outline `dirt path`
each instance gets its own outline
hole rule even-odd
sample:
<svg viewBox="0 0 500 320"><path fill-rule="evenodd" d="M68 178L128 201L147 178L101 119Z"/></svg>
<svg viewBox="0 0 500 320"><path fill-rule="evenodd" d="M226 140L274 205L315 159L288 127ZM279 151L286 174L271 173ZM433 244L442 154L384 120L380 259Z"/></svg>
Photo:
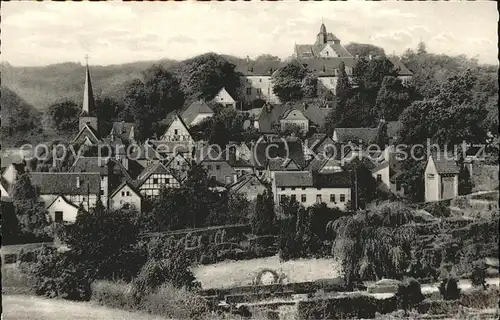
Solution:
<svg viewBox="0 0 500 320"><path fill-rule="evenodd" d="M97 319L101 320L166 320L166 318L140 313L130 312L99 306L89 302L74 302L62 300L40 298L40 297L17 295L2 295L2 307L3 309L2 320L93 320Z"/></svg>

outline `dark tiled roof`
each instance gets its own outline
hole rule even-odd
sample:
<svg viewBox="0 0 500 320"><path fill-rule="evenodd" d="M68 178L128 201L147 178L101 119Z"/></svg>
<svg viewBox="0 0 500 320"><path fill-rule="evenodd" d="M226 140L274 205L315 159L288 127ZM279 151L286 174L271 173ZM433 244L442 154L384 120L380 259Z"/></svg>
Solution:
<svg viewBox="0 0 500 320"><path fill-rule="evenodd" d="M73 207L78 209L79 208L76 204L72 202L63 195L60 195L56 197L50 202L45 204L45 208L49 208L60 196L66 204L73 206Z"/></svg>
<svg viewBox="0 0 500 320"><path fill-rule="evenodd" d="M96 157L80 157L75 160L72 166L69 170L71 172L96 172L102 175L108 175L107 162L106 158Z"/></svg>
<svg viewBox="0 0 500 320"><path fill-rule="evenodd" d="M304 112L304 115L313 123L320 127L324 125L326 117L330 112L333 109L329 108L321 108L316 104L312 104L306 108Z"/></svg>
<svg viewBox="0 0 500 320"><path fill-rule="evenodd" d="M130 143L131 132L134 137L136 132L132 132L135 130L135 125L134 123L121 121L119 122L113 122L113 125L111 131L109 135L110 137L113 133L119 137L124 141Z"/></svg>
<svg viewBox="0 0 500 320"><path fill-rule="evenodd" d="M378 133L378 128L336 128L335 130L337 137L338 142L342 142L357 141L361 140L365 143L371 143L376 141Z"/></svg>
<svg viewBox="0 0 500 320"><path fill-rule="evenodd" d="M437 172L440 174L458 174L460 170L455 159L450 155L447 155L443 153L436 153L432 155L432 158L436 167Z"/></svg>
<svg viewBox="0 0 500 320"><path fill-rule="evenodd" d="M229 190L236 192L242 188L244 186L248 184L256 185L260 185L264 186L264 185L256 175L252 174L248 174L241 176L236 182L228 186L227 186Z"/></svg>
<svg viewBox="0 0 500 320"><path fill-rule="evenodd" d="M321 51L328 45L342 58L347 57L353 57L340 43L326 43L324 44L312 44L314 45L306 44L299 44L295 45L295 51L296 55L300 58L313 58L318 57ZM338 40L332 33L328 33L329 41L336 41ZM328 59L334 59L334 57Z"/></svg>
<svg viewBox="0 0 500 320"><path fill-rule="evenodd" d="M350 172L344 171L342 172L313 174L314 186L321 188L344 188L351 187L351 179Z"/></svg>
<svg viewBox="0 0 500 320"><path fill-rule="evenodd" d="M92 173L88 172L84 173L70 173L68 172L60 173L32 172L30 173L32 184L37 186L39 188L40 194L48 194L81 195L87 195L88 191L92 194L99 194L100 190L100 173ZM77 181L78 177L81 185L77 188Z"/></svg>
<svg viewBox="0 0 500 320"><path fill-rule="evenodd" d="M264 61L243 61L237 64L235 70L243 75L248 76L270 76L277 70L281 68L287 64L278 60L266 60Z"/></svg>
<svg viewBox="0 0 500 320"><path fill-rule="evenodd" d="M160 162L155 162L150 165L143 170L139 175L136 180L135 186L138 187L142 185L152 174L171 174L169 170Z"/></svg>
<svg viewBox="0 0 500 320"><path fill-rule="evenodd" d="M198 114L214 114L214 111L209 107L207 103L201 100L193 102L184 112L183 111L182 118L186 124L191 124L191 122L195 119Z"/></svg>
<svg viewBox="0 0 500 320"><path fill-rule="evenodd" d="M322 174L305 171L303 172L275 172L275 179L276 187L305 187L328 188L343 188L351 186L350 172L342 172Z"/></svg>
<svg viewBox="0 0 500 320"><path fill-rule="evenodd" d="M309 121L318 126L323 126L326 117L331 110L330 108L321 108L316 104L298 104L288 105L290 104L272 105L264 105L258 119L259 127L259 131L263 133L273 133L280 130L280 120L292 110L300 110Z"/></svg>
<svg viewBox="0 0 500 320"><path fill-rule="evenodd" d="M336 76L336 71L339 67L342 61L346 67L354 68L356 63L356 58L352 57L333 57L331 58L320 58L302 59L298 59L300 63L315 74L320 77L324 76L329 77Z"/></svg>
<svg viewBox="0 0 500 320"><path fill-rule="evenodd" d="M413 74L398 58L390 57L389 60L393 63L394 67L395 68L393 69L398 71L398 75L403 76L413 76Z"/></svg>
<svg viewBox="0 0 500 320"><path fill-rule="evenodd" d="M275 172L275 181L276 187L313 187L313 177L312 172Z"/></svg>
<svg viewBox="0 0 500 320"><path fill-rule="evenodd" d="M299 140L291 140L287 141L279 140L266 142L267 141L262 141L254 146L253 154L254 158L254 162L255 166L261 168L265 168L269 160L270 159L279 157L284 158L288 157L294 161L298 166L302 168L305 164L304 154L301 141ZM267 149L267 155L265 154Z"/></svg>
<svg viewBox="0 0 500 320"><path fill-rule="evenodd" d="M124 181L119 185L110 193L109 198L111 198L125 186L127 186L132 190L139 196L141 196L140 192L139 192L133 184L126 181Z"/></svg>
<svg viewBox="0 0 500 320"><path fill-rule="evenodd" d="M148 141L143 144L139 146L135 146L137 147L130 153L130 158L136 160L146 159L147 160L159 160L163 159L163 158Z"/></svg>

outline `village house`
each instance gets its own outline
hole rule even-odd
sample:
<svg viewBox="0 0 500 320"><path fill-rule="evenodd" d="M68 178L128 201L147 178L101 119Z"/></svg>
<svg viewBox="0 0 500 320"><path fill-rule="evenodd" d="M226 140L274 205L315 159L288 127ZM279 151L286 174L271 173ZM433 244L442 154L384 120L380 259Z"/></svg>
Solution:
<svg viewBox="0 0 500 320"><path fill-rule="evenodd" d="M365 146L371 144L376 143L379 130L378 128L335 128L333 132L332 140L337 143L341 143L345 144L350 143L356 145L360 144Z"/></svg>
<svg viewBox="0 0 500 320"><path fill-rule="evenodd" d="M141 213L141 207L142 197L139 191L130 183L125 181L118 186L109 196L109 205L110 209L115 210L120 209L127 205Z"/></svg>
<svg viewBox="0 0 500 320"><path fill-rule="evenodd" d="M229 108L236 109L237 102L236 101L227 91L223 86L217 94L213 99L212 102L216 103Z"/></svg>
<svg viewBox="0 0 500 320"><path fill-rule="evenodd" d="M460 169L456 161L452 155L441 153L434 153L429 156L425 170L424 176L425 186L425 202L437 201L454 198L458 196L458 186L459 182L458 176Z"/></svg>
<svg viewBox="0 0 500 320"><path fill-rule="evenodd" d="M212 117L216 113L212 109L204 100L199 100L192 103L182 114L182 118L185 126L190 127L200 123L201 122L206 119ZM221 95L220 99L228 98L224 96L224 92L227 93L224 88L218 93ZM173 128L183 130L182 128L177 128L178 124L174 125L175 121L172 125L176 126Z"/></svg>
<svg viewBox="0 0 500 320"><path fill-rule="evenodd" d="M142 196L150 198L158 196L162 188L176 188L180 187L180 183L173 173L168 170L162 162L156 162L158 163L153 163L143 170L143 171L137 178L135 182L135 188L139 191Z"/></svg>
<svg viewBox="0 0 500 320"><path fill-rule="evenodd" d="M51 202L46 204L46 209L49 216L49 221L59 223L75 223L78 212L78 206L69 200L63 195L59 195Z"/></svg>
<svg viewBox="0 0 500 320"><path fill-rule="evenodd" d="M321 203L325 203L328 207L332 208L336 207L342 210L346 210L346 205L351 199L351 180L349 172L342 172L323 174L307 171L299 171L295 172L275 172L275 178L272 182L272 188L276 203L280 203L288 197L299 202L306 207Z"/></svg>
<svg viewBox="0 0 500 320"><path fill-rule="evenodd" d="M206 146L201 149L199 155L196 159L200 159L200 164L207 170L207 174L210 179L217 182L222 185L226 186L236 182L238 179L238 175L235 169L230 165L229 160L229 155L228 151L216 148L210 146Z"/></svg>
<svg viewBox="0 0 500 320"><path fill-rule="evenodd" d="M255 200L259 194L261 194L266 190L266 186L264 184L256 175L252 174L246 174L241 177L234 183L228 186L228 191L235 193L239 193L245 196L249 201Z"/></svg>
<svg viewBox="0 0 500 320"><path fill-rule="evenodd" d="M371 169L372 175L376 180L380 189L381 190L402 198L406 196L406 187L400 176L404 173L403 162L399 160L393 144L384 149L380 157L376 161L375 166Z"/></svg>
<svg viewBox="0 0 500 320"><path fill-rule="evenodd" d="M242 82L244 85L244 101L248 104L250 104L257 100L261 100L267 102L275 104L280 104L280 100L273 90L272 77L278 69L285 65L285 64L278 60L272 60L256 62L250 61L248 60L236 66L235 71L242 74Z"/></svg>
<svg viewBox="0 0 500 320"><path fill-rule="evenodd" d="M32 184L38 187L41 199L47 204L51 203L58 197L62 195L72 206L65 206L61 203L66 209L62 210L63 220L65 214L72 214L74 205L78 206L81 204L86 211L95 206L96 202L100 198L104 205L108 199L103 197L105 192L101 183L101 174L97 172L31 172L30 176Z"/></svg>

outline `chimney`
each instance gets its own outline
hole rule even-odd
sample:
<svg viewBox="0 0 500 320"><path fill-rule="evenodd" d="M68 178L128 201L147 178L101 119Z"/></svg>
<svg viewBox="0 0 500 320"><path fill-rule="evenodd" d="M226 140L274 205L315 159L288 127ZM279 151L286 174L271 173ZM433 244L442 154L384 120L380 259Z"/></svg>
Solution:
<svg viewBox="0 0 500 320"><path fill-rule="evenodd" d="M369 55L369 60L372 60L372 55Z"/></svg>
<svg viewBox="0 0 500 320"><path fill-rule="evenodd" d="M79 188L80 188L81 183L80 179L81 178L77 176L76 179L76 187Z"/></svg>
<svg viewBox="0 0 500 320"><path fill-rule="evenodd" d="M249 56L247 54L246 58L246 62L249 63L251 60Z"/></svg>

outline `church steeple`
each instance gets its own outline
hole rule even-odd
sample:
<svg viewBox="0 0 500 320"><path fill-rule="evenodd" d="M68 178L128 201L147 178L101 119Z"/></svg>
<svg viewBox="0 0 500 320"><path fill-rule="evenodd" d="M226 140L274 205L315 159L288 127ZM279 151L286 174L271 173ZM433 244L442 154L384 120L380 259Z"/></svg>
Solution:
<svg viewBox="0 0 500 320"><path fill-rule="evenodd" d="M320 29L320 33L324 33L325 34L327 33L326 29L326 25L325 27L324 23L322 23Z"/></svg>
<svg viewBox="0 0 500 320"><path fill-rule="evenodd" d="M88 56L86 56L85 80L84 93L83 100L82 115L93 116L95 116L95 103L93 93L91 80L89 68L88 63Z"/></svg>
<svg viewBox="0 0 500 320"><path fill-rule="evenodd" d="M80 131L84 126L88 126L98 132L98 122L96 109L95 102L93 94L92 86L90 74L88 63L88 56L86 56L85 77L85 81L83 97L82 112L80 116L79 125Z"/></svg>

